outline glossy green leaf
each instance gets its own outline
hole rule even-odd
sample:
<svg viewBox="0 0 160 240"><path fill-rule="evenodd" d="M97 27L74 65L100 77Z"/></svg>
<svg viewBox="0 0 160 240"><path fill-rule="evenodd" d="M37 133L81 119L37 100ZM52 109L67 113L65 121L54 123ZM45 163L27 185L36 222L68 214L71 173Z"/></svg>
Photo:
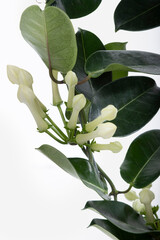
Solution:
<svg viewBox="0 0 160 240"><path fill-rule="evenodd" d="M48 7L43 11L37 6L31 6L24 11L21 18L20 26L21 32L24 38L35 50L40 56L47 67L65 73L72 69L75 64L76 60L77 52L76 40L73 27L69 18L63 11L58 8L54 7Z"/></svg>
<svg viewBox="0 0 160 240"><path fill-rule="evenodd" d="M83 80L87 77L87 75L84 69L84 66L88 57L93 53L99 50L104 50L105 48L103 44L99 38L94 34L91 32L82 29L78 29L80 30L76 33L77 44L78 50L77 60L73 70L76 74L79 80L79 82ZM104 73L103 75L96 79L91 79L87 82L83 84L77 86L77 91L83 93L88 99L92 99L91 98L98 89L105 84L112 81L112 77L111 73Z"/></svg>
<svg viewBox="0 0 160 240"><path fill-rule="evenodd" d="M132 31L138 31L145 30L153 28L160 26L160 20L159 16L160 12L160 4L159 0L121 0L116 9L114 14L115 26L117 32L120 28L121 29Z"/></svg>
<svg viewBox="0 0 160 240"><path fill-rule="evenodd" d="M102 219L93 219L90 225L90 226L94 226L98 228L98 229L102 231L107 235L112 238L115 239L115 237L119 240L153 240L151 233L139 234L131 233L123 230L119 228L110 222L110 221Z"/></svg>
<svg viewBox="0 0 160 240"><path fill-rule="evenodd" d="M86 203L85 209L91 208L91 209L95 210L108 220L108 222L109 222L120 229L127 232L137 234L142 234L147 233L151 231L150 227L147 226L142 216L137 213L137 212L133 210L133 208L126 204L122 202L114 201L90 201Z"/></svg>
<svg viewBox="0 0 160 240"><path fill-rule="evenodd" d="M160 130L153 130L146 132L137 137L131 144L128 150L123 163L122 164L120 168L120 172L123 179L137 188L142 188L148 185L158 178L160 175Z"/></svg>
<svg viewBox="0 0 160 240"><path fill-rule="evenodd" d="M110 104L112 104L118 109L118 113L116 118L113 122L117 125L117 130L114 136L124 136L132 133L138 130L143 127L147 123L148 123L157 112L160 106L160 88L158 88L154 80L150 78L141 76L135 76L131 77L122 78L102 87L99 91L97 91L95 95L91 101L92 103L89 116L89 120L95 119L100 113L101 109L105 107Z"/></svg>
<svg viewBox="0 0 160 240"><path fill-rule="evenodd" d="M108 199L107 191L107 187L106 185L100 178L96 173L93 167L88 160L81 158L68 158L62 153L60 151L49 145L43 145L37 149L50 159L61 168L68 173L73 176L80 179L86 186L94 190L101 196L105 199Z"/></svg>
<svg viewBox="0 0 160 240"><path fill-rule="evenodd" d="M50 5L55 6L61 9L68 14L68 15L71 19L78 18L85 16L91 13L97 9L100 4L102 0L77 0L55 0L54 2L49 0L48 1L46 6Z"/></svg>
<svg viewBox="0 0 160 240"><path fill-rule="evenodd" d="M126 50L126 46L127 42L122 42L124 43L120 42L111 42L113 43L109 43L105 45L106 50ZM120 78L127 77L128 75L128 71L113 71L112 74L112 81L116 80Z"/></svg>
<svg viewBox="0 0 160 240"><path fill-rule="evenodd" d="M87 60L85 68L87 73L92 77L97 77L101 75L102 73L110 71L118 71L116 70L124 71L141 72L151 74L160 74L160 55L158 54L140 51L135 51L113 50L109 51L105 50L106 51L98 51L92 54Z"/></svg>

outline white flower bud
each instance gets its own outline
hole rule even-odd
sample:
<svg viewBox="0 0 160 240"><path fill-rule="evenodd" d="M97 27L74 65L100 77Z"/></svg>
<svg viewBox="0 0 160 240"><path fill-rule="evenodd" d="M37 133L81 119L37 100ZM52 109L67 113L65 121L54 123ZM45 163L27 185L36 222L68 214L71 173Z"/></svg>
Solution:
<svg viewBox="0 0 160 240"><path fill-rule="evenodd" d="M97 118L90 122L85 125L85 128L87 132L91 132L100 124L106 121L110 121L116 118L117 114L117 108L116 108L112 105L108 105L108 106L102 109L101 111L101 115L97 117Z"/></svg>
<svg viewBox="0 0 160 240"><path fill-rule="evenodd" d="M25 103L27 105L31 112L37 124L39 131L41 131L42 132L47 130L48 126L48 125L44 120L45 116L46 116L44 112L40 106L40 104L38 104L37 99L35 95L32 90L28 87L24 85L20 85L18 91L17 96L20 102Z"/></svg>
<svg viewBox="0 0 160 240"><path fill-rule="evenodd" d="M125 195L126 199L130 201L134 201L134 200L138 199L138 197L135 191L131 190L129 192L125 193Z"/></svg>
<svg viewBox="0 0 160 240"><path fill-rule="evenodd" d="M134 210L140 213L141 213L145 212L145 208L144 204L141 203L139 199L137 199L133 202L132 206Z"/></svg>
<svg viewBox="0 0 160 240"><path fill-rule="evenodd" d="M71 129L75 129L76 127L76 126L78 119L79 112L83 109L86 103L86 99L84 95L83 94L79 94L75 96L74 95L72 106L73 109L72 112L70 119L67 125L68 128Z"/></svg>
<svg viewBox="0 0 160 240"><path fill-rule="evenodd" d="M53 105L56 106L60 105L63 101L62 101L59 91L58 84L53 81L50 83L52 84L52 88L53 100ZM55 79L57 80L57 78L58 72L53 70L52 69L52 73Z"/></svg>
<svg viewBox="0 0 160 240"><path fill-rule="evenodd" d="M142 189L142 190L139 194L141 203L146 204L150 204L155 197L154 193L148 188L146 188Z"/></svg>
<svg viewBox="0 0 160 240"><path fill-rule="evenodd" d="M115 124L108 122L107 123L99 124L96 130L92 132L83 134L79 134L76 136L76 140L79 145L83 145L83 144L88 142L89 140L94 139L98 137L101 137L105 139L111 138L114 134L117 128Z"/></svg>
<svg viewBox="0 0 160 240"><path fill-rule="evenodd" d="M32 89L33 79L31 74L25 70L18 67L12 65L8 65L7 67L7 71L8 79L14 84L18 84L18 85L22 84L27 86Z"/></svg>
<svg viewBox="0 0 160 240"><path fill-rule="evenodd" d="M94 151L109 150L113 152L113 153L117 153L121 151L122 147L121 143L117 141L113 142L112 142L108 144L100 144L94 143L91 145L91 149Z"/></svg>
<svg viewBox="0 0 160 240"><path fill-rule="evenodd" d="M66 74L65 79L65 81L68 87L68 97L67 106L68 108L72 108L72 104L73 98L75 94L75 86L77 85L78 81L78 79L75 73L71 71L70 71Z"/></svg>

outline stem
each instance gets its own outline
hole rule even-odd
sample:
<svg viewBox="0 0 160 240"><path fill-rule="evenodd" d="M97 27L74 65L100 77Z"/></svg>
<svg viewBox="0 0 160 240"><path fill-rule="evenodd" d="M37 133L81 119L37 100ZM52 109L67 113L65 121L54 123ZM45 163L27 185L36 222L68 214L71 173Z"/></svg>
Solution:
<svg viewBox="0 0 160 240"><path fill-rule="evenodd" d="M86 82L90 79L90 76L86 76L82 81L78 82L77 86L78 85L80 85L85 83Z"/></svg>
<svg viewBox="0 0 160 240"><path fill-rule="evenodd" d="M57 107L59 111L60 115L64 125L65 128L67 124L63 113L62 109L60 105L57 106ZM66 128L67 135L69 136L69 132Z"/></svg>
<svg viewBox="0 0 160 240"><path fill-rule="evenodd" d="M49 66L49 75L52 81L58 84L64 84L65 83L64 80L60 81L56 80L53 75L52 70L51 66L50 68Z"/></svg>
<svg viewBox="0 0 160 240"><path fill-rule="evenodd" d="M62 144L67 144L67 143L62 141L56 137L51 133L47 130L45 132L51 137L58 142Z"/></svg>
<svg viewBox="0 0 160 240"><path fill-rule="evenodd" d="M117 194L124 194L130 191L132 187L132 185L129 185L128 189L127 189L123 191L117 191Z"/></svg>

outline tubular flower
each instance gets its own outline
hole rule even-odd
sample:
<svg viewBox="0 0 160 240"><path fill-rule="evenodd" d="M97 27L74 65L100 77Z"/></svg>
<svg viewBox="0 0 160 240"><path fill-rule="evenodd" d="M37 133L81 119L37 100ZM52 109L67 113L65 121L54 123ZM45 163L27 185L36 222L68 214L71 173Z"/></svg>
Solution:
<svg viewBox="0 0 160 240"><path fill-rule="evenodd" d="M68 97L67 106L68 108L72 108L72 104L73 98L75 94L75 86L77 85L78 81L78 79L75 73L71 71L70 71L66 74L65 79L65 81L68 87Z"/></svg>
<svg viewBox="0 0 160 240"><path fill-rule="evenodd" d="M60 105L63 101L62 101L59 91L58 84L53 81L52 82L52 87L53 101L53 105L56 106ZM58 72L53 70L52 73L55 79L57 80L57 78Z"/></svg>
<svg viewBox="0 0 160 240"><path fill-rule="evenodd" d="M18 91L17 96L19 100L19 101L27 105L27 106L31 112L36 122L38 128L40 132L46 131L48 127L48 125L44 120L44 119L46 115L45 113L38 102L37 103L37 99L33 91L28 87L24 85L20 84L19 87Z"/></svg>
<svg viewBox="0 0 160 240"><path fill-rule="evenodd" d="M112 142L108 144L101 144L93 143L91 146L91 150L94 151L109 150L113 152L113 153L117 153L121 151L122 147L123 146L119 143L121 142L116 141L114 142Z"/></svg>
<svg viewBox="0 0 160 240"><path fill-rule="evenodd" d="M78 134L76 137L76 141L79 145L83 145L83 144L88 142L89 140L94 139L98 137L101 137L105 139L111 138L114 134L117 128L115 124L108 122L106 123L99 124L96 130L89 133L82 134Z"/></svg>
<svg viewBox="0 0 160 240"><path fill-rule="evenodd" d="M117 112L117 108L116 108L112 105L108 105L108 106L102 109L101 111L101 115L97 117L97 118L90 122L85 125L85 128L87 132L91 132L100 124L106 121L110 121L116 118Z"/></svg>
<svg viewBox="0 0 160 240"><path fill-rule="evenodd" d="M149 223L153 223L154 221L154 217L153 215L151 203L155 197L154 193L148 188L144 188L139 194L141 203L143 203L145 207L146 219L147 222Z"/></svg>
<svg viewBox="0 0 160 240"><path fill-rule="evenodd" d="M74 95L72 106L73 109L72 112L70 119L67 125L68 128L71 129L75 129L76 127L77 122L79 113L84 107L86 103L86 99L83 94L79 94L75 96Z"/></svg>
<svg viewBox="0 0 160 240"><path fill-rule="evenodd" d="M31 74L25 70L15 66L11 65L7 65L7 72L8 78L13 84L17 84L18 85L22 84L26 86L27 86L32 89L33 79Z"/></svg>
<svg viewBox="0 0 160 240"><path fill-rule="evenodd" d="M140 199L136 199L132 204L133 209L136 211L140 213L144 213L145 212L145 208L144 204L140 202Z"/></svg>

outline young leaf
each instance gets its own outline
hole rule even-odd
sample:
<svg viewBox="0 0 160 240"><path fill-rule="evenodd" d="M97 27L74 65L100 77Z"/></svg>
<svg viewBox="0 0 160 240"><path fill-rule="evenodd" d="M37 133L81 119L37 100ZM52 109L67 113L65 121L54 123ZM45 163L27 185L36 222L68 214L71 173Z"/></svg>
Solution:
<svg viewBox="0 0 160 240"><path fill-rule="evenodd" d="M95 172L95 171L93 167L88 160L80 158L68 158L62 153L60 151L49 145L43 145L37 149L50 159L61 168L68 173L73 176L80 179L86 186L94 190L101 196L105 199L109 198L107 194L107 187L106 185Z"/></svg>
<svg viewBox="0 0 160 240"><path fill-rule="evenodd" d="M100 4L102 0L77 0L56 0L50 5L55 6L61 9L68 14L68 15L71 19L78 18L85 16L91 13L97 9ZM50 1L49 0L45 3L49 3L45 6L48 6Z"/></svg>
<svg viewBox="0 0 160 240"><path fill-rule="evenodd" d="M94 226L98 228L98 229L102 231L107 235L112 238L115 239L114 237L116 237L116 239L123 240L144 240L142 239L149 240L153 240L151 233L139 234L131 233L127 231L125 231L116 226L109 221L108 220L100 219L93 219L90 225L90 226Z"/></svg>
<svg viewBox="0 0 160 240"><path fill-rule="evenodd" d="M120 29L122 29L132 31L138 31L145 30L153 28L160 26L160 20L159 16L160 10L160 4L159 0L140 0L142 1L136 0L121 0L116 9L114 14L114 18L116 31Z"/></svg>
<svg viewBox="0 0 160 240"><path fill-rule="evenodd" d="M134 76L130 77L122 78L104 86L98 91L95 94L90 103L92 103L89 116L89 120L93 120L99 115L101 110L108 105L112 104L118 109L118 113L116 118L113 122L117 125L117 130L114 136L124 136L132 133L138 130L143 127L147 123L148 123L157 112L160 106L160 88L158 88L154 80L150 78L141 76Z"/></svg>
<svg viewBox="0 0 160 240"><path fill-rule="evenodd" d="M87 60L85 68L86 71L90 77L95 77L95 78L101 75L102 73L110 71L118 71L116 70L124 71L141 72L151 74L160 74L160 55L158 54L140 51L133 51L113 50L109 51L105 50L106 51L98 51L92 54Z"/></svg>
<svg viewBox="0 0 160 240"><path fill-rule="evenodd" d="M120 172L123 179L127 182L134 186L136 188L142 188L148 185L158 178L160 175L160 130L152 130L147 132L146 132L137 137L131 144L127 152L125 159L120 168Z"/></svg>
<svg viewBox="0 0 160 240"><path fill-rule="evenodd" d="M126 46L127 42L122 43L120 42L111 42L113 43L109 43L105 45L106 50L126 50ZM128 75L128 71L113 71L112 74L112 81L116 80L120 78L127 77Z"/></svg>
<svg viewBox="0 0 160 240"><path fill-rule="evenodd" d="M94 34L91 32L82 29L78 29L80 30L76 33L76 35L78 50L77 60L73 70L76 74L78 78L79 82L83 80L87 77L87 75L84 69L84 66L88 57L93 53L99 50L105 50L105 48L103 44L99 38ZM91 98L98 89L105 84L112 81L112 76L110 71L109 73L105 73L97 79L91 79L85 83L77 86L76 88L79 92L83 93L90 101Z"/></svg>
<svg viewBox="0 0 160 240"><path fill-rule="evenodd" d="M137 212L133 210L133 208L126 204L122 202L114 201L90 201L86 203L85 209L91 208L91 209L95 210L100 213L103 217L107 218L108 222L109 222L120 229L127 232L137 234L141 234L148 233L151 231L149 227L146 224L142 216L137 213Z"/></svg>
<svg viewBox="0 0 160 240"><path fill-rule="evenodd" d="M24 11L21 18L20 25L21 32L24 38L35 50L40 56L47 67L61 72L66 73L73 68L76 61L77 51L76 40L73 27L69 18L63 11L58 8L54 7L48 7L43 11L37 6L31 6Z"/></svg>

